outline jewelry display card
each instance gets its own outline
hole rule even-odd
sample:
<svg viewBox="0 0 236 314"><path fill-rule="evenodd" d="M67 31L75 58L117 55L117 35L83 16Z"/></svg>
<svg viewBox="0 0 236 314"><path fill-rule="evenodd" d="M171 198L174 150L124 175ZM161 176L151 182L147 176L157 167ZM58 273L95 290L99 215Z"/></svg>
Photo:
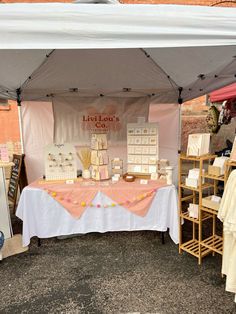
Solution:
<svg viewBox="0 0 236 314"><path fill-rule="evenodd" d="M104 149L104 150L108 148L107 141L107 135L105 134L92 134L91 139L91 149L97 150L101 150Z"/></svg>
<svg viewBox="0 0 236 314"><path fill-rule="evenodd" d="M107 165L109 161L108 155L106 150L100 150L102 151L96 150L92 150L91 153L91 164L96 165Z"/></svg>
<svg viewBox="0 0 236 314"><path fill-rule="evenodd" d="M59 180L76 179L77 177L76 151L73 145L68 143L63 144L54 144L46 146L44 151L45 169L45 176L46 180Z"/></svg>
<svg viewBox="0 0 236 314"><path fill-rule="evenodd" d="M109 179L108 165L107 167L107 165L99 166L92 165L92 179L99 181L100 180L104 180Z"/></svg>
<svg viewBox="0 0 236 314"><path fill-rule="evenodd" d="M143 174L147 175L157 171L157 162L159 158L159 146L158 127L158 123L131 123L127 125L127 167L129 173L138 174Z"/></svg>

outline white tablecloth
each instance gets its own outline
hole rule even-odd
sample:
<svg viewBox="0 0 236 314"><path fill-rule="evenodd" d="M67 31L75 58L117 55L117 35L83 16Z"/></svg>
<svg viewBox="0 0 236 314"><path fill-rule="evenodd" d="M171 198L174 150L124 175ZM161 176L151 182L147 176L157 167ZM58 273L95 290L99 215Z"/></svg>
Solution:
<svg viewBox="0 0 236 314"><path fill-rule="evenodd" d="M176 244L179 242L178 225L178 206L176 190L174 186L168 186L159 189L156 194L146 216L140 217L121 206L105 208L88 207L79 219L74 218L56 201L44 191L40 189L30 187L26 187L22 192L17 209L16 215L23 221L23 246L29 245L31 237L36 236L40 238L48 238L62 235L81 234L92 232L123 231L150 230L165 231L169 228L169 235ZM93 203L106 204L113 201L99 191L94 199Z"/></svg>

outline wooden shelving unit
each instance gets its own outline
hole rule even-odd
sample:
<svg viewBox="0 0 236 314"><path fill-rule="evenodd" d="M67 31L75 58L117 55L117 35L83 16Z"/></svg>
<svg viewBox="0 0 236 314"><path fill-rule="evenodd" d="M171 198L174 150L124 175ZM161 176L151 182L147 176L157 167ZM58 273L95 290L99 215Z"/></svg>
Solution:
<svg viewBox="0 0 236 314"><path fill-rule="evenodd" d="M223 248L223 241L222 237L216 234L216 227L217 211L206 207L202 206L203 191L213 190L215 196L217 193L217 182L220 181L227 182L228 167L225 176L218 177L210 175L206 172L203 175L203 170L207 162L208 164L217 156L213 155L206 155L198 157L191 157L184 155L180 155L179 160L179 218L180 216L179 225L180 240L179 249L180 255L183 250L198 258L198 264L200 265L203 257L211 253L214 255L216 253L222 254ZM184 173L182 172L183 166L183 161L190 163L191 167L189 168L200 168L200 176L198 189L187 186L183 183L183 177ZM184 243L182 240L182 218L192 222L192 239ZM190 217L187 211L183 209L183 202L191 202L199 205L199 215L198 219ZM202 233L203 222L209 219L212 219L212 235L203 240ZM183 191L185 190L192 191L191 195L183 196ZM202 184L202 178L208 181ZM195 232L197 228L198 232Z"/></svg>
<svg viewBox="0 0 236 314"><path fill-rule="evenodd" d="M223 237L216 234L216 222L218 211L201 205L199 210L203 213L208 213L213 215L212 236L209 237L203 240L202 240L200 244L202 248L207 248L211 250L211 251L215 253L215 252L221 255L223 254ZM218 181L223 181L225 185L226 183L228 178L231 171L232 171L232 167L236 167L236 162L234 161L227 161L226 165L225 174L219 177L210 175L206 173L202 176L204 177L213 180L214 184L214 195L218 194L217 193L217 185Z"/></svg>
<svg viewBox="0 0 236 314"><path fill-rule="evenodd" d="M236 161L228 161L226 164L226 169L225 180L227 181L228 178L231 171L232 171L232 167L236 167Z"/></svg>

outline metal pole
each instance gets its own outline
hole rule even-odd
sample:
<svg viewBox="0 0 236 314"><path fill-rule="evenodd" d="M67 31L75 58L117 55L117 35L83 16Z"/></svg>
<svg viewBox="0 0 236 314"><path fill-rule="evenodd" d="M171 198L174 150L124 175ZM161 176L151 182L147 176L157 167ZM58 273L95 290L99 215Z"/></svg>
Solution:
<svg viewBox="0 0 236 314"><path fill-rule="evenodd" d="M179 121L178 136L178 152L180 155L181 149L182 133L182 106L183 105L179 104Z"/></svg>
<svg viewBox="0 0 236 314"><path fill-rule="evenodd" d="M20 135L21 149L21 153L24 154L24 149L23 132L23 126L22 119L21 102L21 89L19 89L21 88L17 89L16 94L17 92L17 99L18 115L19 125Z"/></svg>

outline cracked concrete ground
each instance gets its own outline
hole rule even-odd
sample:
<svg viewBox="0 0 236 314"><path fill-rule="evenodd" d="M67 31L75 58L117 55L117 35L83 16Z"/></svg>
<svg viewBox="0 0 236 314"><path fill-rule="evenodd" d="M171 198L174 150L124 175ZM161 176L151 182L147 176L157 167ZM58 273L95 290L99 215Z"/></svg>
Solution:
<svg viewBox="0 0 236 314"><path fill-rule="evenodd" d="M102 234L94 233L63 240L53 239L42 240L42 246L38 249L36 239L32 240L29 252L5 259L0 265L0 313L120 313L159 313L163 314L176 313L236 313L236 309L232 294L225 292L225 281L221 277L221 256L209 256L204 258L202 266L197 266L197 259L187 254L179 255L177 246L166 235L166 244L162 246L159 233L147 231L148 232L118 232Z"/></svg>

